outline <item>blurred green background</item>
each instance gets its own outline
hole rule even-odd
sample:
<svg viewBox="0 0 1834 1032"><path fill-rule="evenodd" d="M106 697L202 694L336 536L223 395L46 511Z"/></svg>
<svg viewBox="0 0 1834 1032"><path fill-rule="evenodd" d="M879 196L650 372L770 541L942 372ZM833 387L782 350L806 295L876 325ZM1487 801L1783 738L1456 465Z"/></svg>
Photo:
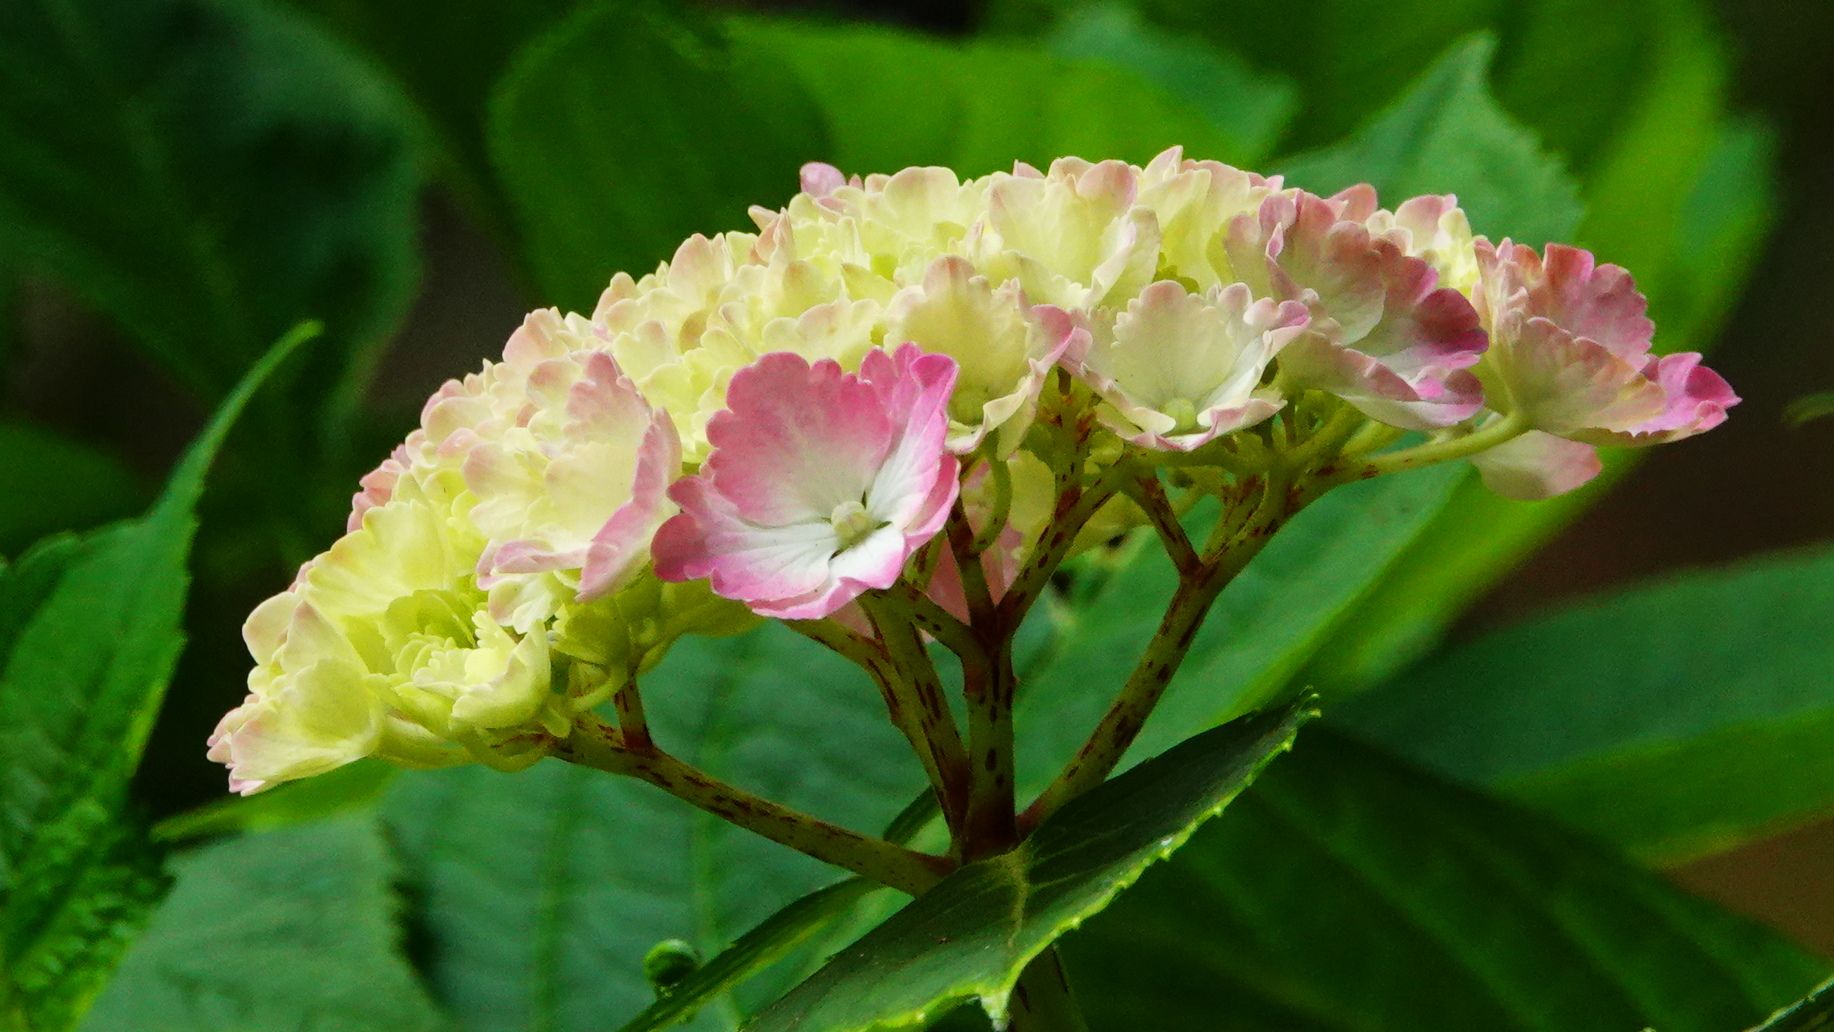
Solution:
<svg viewBox="0 0 1834 1032"><path fill-rule="evenodd" d="M223 392L266 344L300 317L323 318L328 340L265 392L235 434L205 496L185 651L135 789L156 817L219 797L223 771L203 760L203 737L242 691L241 616L340 531L354 480L412 425L423 397L497 351L529 307L586 307L613 270L647 270L686 232L742 227L744 203L781 204L802 160L827 159L862 173L916 153L976 173L1077 140L1186 141L1190 154L1256 165L1323 147L1362 125L1460 40L1484 31L1496 42L1488 82L1507 115L1529 127L1583 187L1577 239L1637 272L1672 343L1703 347L1746 400L1721 430L1642 460L1615 484L1530 518L1504 506L1466 510L1518 567L1452 584L1403 582L1370 603L1390 645L1326 647L1307 672L1351 685L1434 645L1443 630L1456 643L1557 602L1670 571L1826 540L1834 528L1834 421L1789 427L1782 411L1797 396L1834 387L1834 62L1834 5L1813 0L1583 2L1256 0L1211 4L1156 0L1086 9L1055 2L656 6L299 0L291 5L94 0L73 6L18 4L0 18L0 555L55 530L88 528L140 511ZM1673 878L1828 955L1834 942L1834 823L1799 828L1673 868ZM1554 233L1567 214L1466 193L1482 232L1486 213ZM1402 155L1383 176L1427 190L1467 172ZM1059 76L1064 61L1103 65L1114 78ZM964 46L872 33L870 24L923 32ZM821 29L786 29L788 13L820 19ZM854 103L818 104L823 88Z"/></svg>

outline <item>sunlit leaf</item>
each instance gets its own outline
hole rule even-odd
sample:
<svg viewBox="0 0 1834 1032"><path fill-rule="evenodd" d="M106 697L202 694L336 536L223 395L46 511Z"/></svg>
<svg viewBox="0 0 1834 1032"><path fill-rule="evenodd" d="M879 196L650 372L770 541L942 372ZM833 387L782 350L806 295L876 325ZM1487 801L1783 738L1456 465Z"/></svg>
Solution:
<svg viewBox="0 0 1834 1032"><path fill-rule="evenodd" d="M183 641L181 625L187 585L186 562L196 525L194 509L206 471L232 425L258 386L316 328L307 326L282 341L243 379L178 465L164 493L144 517L82 537L54 537L0 572L0 1014L38 1028L67 1028L106 975L134 926L157 896L157 864L125 808L127 781L136 768Z"/></svg>
<svg viewBox="0 0 1834 1032"><path fill-rule="evenodd" d="M1066 933L1111 903L1151 865L1173 854L1203 822L1223 811L1275 757L1287 750L1311 711L1303 703L1227 724L1195 738L1076 799L1046 821L1015 850L962 867L852 946L754 1020L754 1032L834 1032L919 1026L965 1000L979 999L998 1025L1004 1021L1010 996L1024 968Z"/></svg>
<svg viewBox="0 0 1834 1032"><path fill-rule="evenodd" d="M86 1032L195 1032L218 1029L239 1032L298 1032L303 1029L405 1032L435 1032L446 1027L401 953L393 886L394 862L373 819L345 819L224 840L184 855L173 862L175 884L82 1026Z"/></svg>

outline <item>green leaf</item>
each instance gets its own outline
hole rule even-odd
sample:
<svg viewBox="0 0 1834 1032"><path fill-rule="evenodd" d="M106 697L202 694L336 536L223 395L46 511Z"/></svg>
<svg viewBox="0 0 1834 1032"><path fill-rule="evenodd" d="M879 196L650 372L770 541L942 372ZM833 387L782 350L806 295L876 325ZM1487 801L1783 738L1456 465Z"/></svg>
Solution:
<svg viewBox="0 0 1834 1032"><path fill-rule="evenodd" d="M1702 6L1692 0L1630 0L1605 7L1580 0L1540 0L1513 4L1498 0L1392 0L1382 6L1378 25L1364 0L1320 0L1299 5L1283 0L1236 0L1226 10L1175 0L1133 0L1133 7L1170 33L1235 52L1255 67L1287 76L1299 85L1304 114L1295 127L1295 144L1308 147L1338 138L1391 102L1443 52L1447 41L1479 31L1497 32L1501 41L1497 93L1505 107L1581 168L1589 168L1598 150L1609 145L1619 117L1648 95L1661 67L1663 43L1673 21L1698 19ZM987 20L994 28L1028 36L1054 17L1083 8L1084 0L995 0Z"/></svg>
<svg viewBox="0 0 1834 1032"><path fill-rule="evenodd" d="M146 493L131 472L113 455L40 427L23 423L0 423L0 453L7 457L0 474L0 556L15 555L27 544L59 530L93 527L129 515L144 504Z"/></svg>
<svg viewBox="0 0 1834 1032"><path fill-rule="evenodd" d="M53 278L115 320L174 376L207 400L222 396L273 339L303 317L320 317L354 361L326 363L361 380L374 349L405 311L414 287L419 172L403 106L365 67L297 19L257 2L221 3L202 0L19 0L0 6L0 187L0 263Z"/></svg>
<svg viewBox="0 0 1834 1032"><path fill-rule="evenodd" d="M1495 44L1487 37L1475 37L1456 46L1421 76L1402 98L1338 145L1284 161L1281 168L1291 182L1326 194L1360 182L1370 182L1389 200L1420 194L1456 192L1476 231L1498 237L1506 235L1535 246L1570 236L1582 214L1577 188L1558 159L1545 152L1532 132L1510 119L1491 96L1486 80Z"/></svg>
<svg viewBox="0 0 1834 1032"><path fill-rule="evenodd" d="M182 643L181 621L187 584L186 561L196 524L194 509L206 470L235 419L259 385L316 327L304 327L276 345L231 394L176 468L164 493L145 517L80 538L55 538L33 549L14 566L0 569L0 1014L38 1027L65 1028L110 969L128 928L155 896L152 861L123 811L128 780L136 767Z"/></svg>
<svg viewBox="0 0 1834 1032"><path fill-rule="evenodd" d="M1325 729L1310 730L1300 745L1169 862L1150 871L1132 891L1064 943L1071 977L1094 1028L1151 1028L1165 1032L1320 1032L1324 1030L1459 1029L1623 1032L1653 1026L1667 1032L1716 1032L1748 1026L1825 975L1825 963L1528 813L1450 785Z"/></svg>
<svg viewBox="0 0 1834 1032"><path fill-rule="evenodd" d="M850 879L807 895L781 910L744 935L730 947L673 988L622 1028L622 1032L649 1032L671 1028L693 1017L699 1010L759 972L784 959L792 951L846 915L865 896L882 888L862 879Z"/></svg>
<svg viewBox="0 0 1834 1032"><path fill-rule="evenodd" d="M426 968L433 986L466 1032L520 1032L531 1027L563 1032L599 1032L631 1018L655 1001L641 966L645 953L661 939L683 939L710 958L795 899L839 880L839 873L632 780L548 761L513 776L478 768L402 775L387 806L405 858L419 916L432 941ZM726 780L843 825L869 831L885 826L923 783L922 769L891 725L877 691L854 666L777 625L734 638L685 640L644 682L649 721L660 745ZM871 897L784 962L705 1007L690 1028L729 1028L812 969L820 955L863 932L893 894Z"/></svg>
<svg viewBox="0 0 1834 1032"><path fill-rule="evenodd" d="M1277 755L1288 750L1299 727L1313 714L1306 701L1276 711L1245 718L1195 738L1076 799L1046 821L1015 850L961 868L827 964L821 971L760 1014L750 1028L756 1032L791 1029L820 1032L920 1026L963 1000L978 998L998 1026L1004 1023L1008 1000L1022 970L1061 936L1107 906L1153 863L1175 852L1202 823L1223 810Z"/></svg>
<svg viewBox="0 0 1834 1032"><path fill-rule="evenodd" d="M430 18L428 6L416 3L375 3L368 0L293 0L294 5L314 13L333 33L362 50L391 74L404 92L418 104L444 152L446 172L460 190L478 201L493 201L486 192L493 188L485 140L485 112L490 91L520 47L575 8L573 0L520 0L514 4L490 0L446 0L438 6L438 16Z"/></svg>
<svg viewBox="0 0 1834 1032"><path fill-rule="evenodd" d="M82 1027L93 1032L193 1032L209 1028L242 1032L297 1032L304 1029L428 1032L445 1027L400 951L393 860L374 820L343 818L314 825L240 837L201 848L174 861L175 885Z"/></svg>
<svg viewBox="0 0 1834 1032"><path fill-rule="evenodd" d="M682 240L694 233L752 228L745 214L752 204L777 204L796 192L799 166L825 149L819 121L796 86L773 63L743 47L729 47L710 27L654 5L593 3L525 48L491 96L488 147L517 219L537 283L549 302L587 310L617 270L641 275L672 255Z"/></svg>
<svg viewBox="0 0 1834 1032"><path fill-rule="evenodd" d="M1191 156L1230 160L1247 142L1198 108L1138 74L1105 60L1069 59L1029 47L982 41L956 42L875 27L739 18L730 24L734 42L768 55L792 69L829 121L831 145L804 157L820 157L851 173L887 172L918 164L947 165L965 177L1011 168L1016 159L1042 166L1057 157L1122 158L1142 164L1167 146L1182 145ZM763 197L783 196L780 187Z"/></svg>
<svg viewBox="0 0 1834 1032"><path fill-rule="evenodd" d="M1046 40L1048 49L1063 57L1101 62L1128 70L1187 102L1228 138L1222 152L1238 163L1249 164L1266 157L1297 111L1298 97L1292 83L1286 78L1257 73L1232 53L1215 49L1189 36L1167 32L1145 22L1136 12L1126 6L1105 4L1083 8L1061 21Z"/></svg>
<svg viewBox="0 0 1834 1032"><path fill-rule="evenodd" d="M1834 1029L1834 979L1830 979L1819 986L1805 998L1771 1016L1756 1032L1825 1032L1829 1029Z"/></svg>
<svg viewBox="0 0 1834 1032"><path fill-rule="evenodd" d="M152 837L163 842L180 842L239 832L268 830L318 821L329 817L374 809L401 769L384 761L371 759L359 761L302 781L286 783L252 796L217 799L195 809L166 818L152 828Z"/></svg>
<svg viewBox="0 0 1834 1032"><path fill-rule="evenodd" d="M1131 755L1152 756L1193 734L1277 700L1303 664L1380 581L1387 568L1432 521L1457 481L1458 472L1441 468L1350 485L1327 495L1287 525L1223 592ZM1169 563L1149 533L1135 539L1133 555L1084 603L1066 608L1055 648L1023 679L1017 711L1020 792L1040 790L1082 744L1149 641L1177 581Z"/></svg>
<svg viewBox="0 0 1834 1032"><path fill-rule="evenodd" d="M1785 420L1793 426L1801 426L1809 422L1834 416L1834 392L1819 392L1795 399L1786 406L1784 413Z"/></svg>
<svg viewBox="0 0 1834 1032"><path fill-rule="evenodd" d="M1501 792L1652 860L1672 861L1716 850L1758 834L1834 811L1834 763L1823 746L1834 733L1834 643L1827 634L1827 614L1834 611L1834 549L1826 548L1692 574L1558 610L1479 638L1334 711L1354 732L1460 781Z"/></svg>

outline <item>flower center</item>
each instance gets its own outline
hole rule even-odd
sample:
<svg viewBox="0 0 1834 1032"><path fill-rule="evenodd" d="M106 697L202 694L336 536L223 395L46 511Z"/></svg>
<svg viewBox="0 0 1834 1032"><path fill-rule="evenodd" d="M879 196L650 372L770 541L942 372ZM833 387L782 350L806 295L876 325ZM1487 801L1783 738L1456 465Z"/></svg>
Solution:
<svg viewBox="0 0 1834 1032"><path fill-rule="evenodd" d="M1162 404L1161 411L1175 421L1175 430L1184 431L1195 429L1197 425L1197 408L1191 400L1183 398L1174 398Z"/></svg>
<svg viewBox="0 0 1834 1032"><path fill-rule="evenodd" d="M886 524L871 515L860 500L848 500L837 504L831 512L830 521L839 539L840 550L845 550Z"/></svg>

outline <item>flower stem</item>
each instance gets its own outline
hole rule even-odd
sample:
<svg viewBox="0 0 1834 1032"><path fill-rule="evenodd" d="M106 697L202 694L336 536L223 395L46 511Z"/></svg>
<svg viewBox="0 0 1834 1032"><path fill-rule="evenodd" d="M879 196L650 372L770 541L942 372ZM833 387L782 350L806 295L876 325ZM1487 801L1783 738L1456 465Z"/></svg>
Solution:
<svg viewBox="0 0 1834 1032"><path fill-rule="evenodd" d="M976 556L995 545L1009 520L1012 491L1010 470L1006 462L990 455L988 459L988 468L992 483L992 507L985 524L974 537L970 549Z"/></svg>
<svg viewBox="0 0 1834 1032"><path fill-rule="evenodd" d="M964 859L973 860L1006 850L1016 843L1013 705L1016 680L1006 646L985 653L975 661L963 661L964 694L968 715L970 788L966 816L955 846Z"/></svg>
<svg viewBox="0 0 1834 1032"><path fill-rule="evenodd" d="M655 748L650 735L637 681L633 676L616 690L613 697L621 738L625 747L634 751L645 751Z"/></svg>
<svg viewBox="0 0 1834 1032"><path fill-rule="evenodd" d="M655 747L641 753L628 748L615 730L595 720L581 720L568 737L556 743L552 754L568 762L645 781L707 812L816 859L915 896L931 887L952 869L950 861L864 835L770 801L715 778Z"/></svg>
<svg viewBox="0 0 1834 1032"><path fill-rule="evenodd" d="M1145 513L1166 548L1175 568L1181 576L1195 575L1201 564L1201 560L1179 521L1177 514L1157 476L1149 471L1138 473L1123 489Z"/></svg>
<svg viewBox="0 0 1834 1032"><path fill-rule="evenodd" d="M1195 570L1182 577L1154 635L1129 678L1078 753L1020 817L1020 832L1027 833L1063 804L1105 780L1135 740L1184 659L1216 597L1253 558L1293 509L1287 478L1277 470L1264 481L1261 501L1251 516L1229 538L1208 549Z"/></svg>
<svg viewBox="0 0 1834 1032"><path fill-rule="evenodd" d="M948 710L939 678L908 611L891 598L875 592L860 597L859 602L885 645L879 660L867 668L882 689L891 718L910 743L930 779L941 808L952 831L960 826L969 794L968 756L953 716Z"/></svg>
<svg viewBox="0 0 1834 1032"><path fill-rule="evenodd" d="M985 570L980 560L981 550L962 503L958 500L946 523L944 536L956 568L970 622L984 622L990 618L994 610L991 588L987 580Z"/></svg>
<svg viewBox="0 0 1834 1032"><path fill-rule="evenodd" d="M1532 429L1531 424L1517 413L1494 419L1485 425L1463 435L1431 441L1409 448L1374 455L1333 475L1331 479L1336 482L1363 479L1471 456L1507 442Z"/></svg>

